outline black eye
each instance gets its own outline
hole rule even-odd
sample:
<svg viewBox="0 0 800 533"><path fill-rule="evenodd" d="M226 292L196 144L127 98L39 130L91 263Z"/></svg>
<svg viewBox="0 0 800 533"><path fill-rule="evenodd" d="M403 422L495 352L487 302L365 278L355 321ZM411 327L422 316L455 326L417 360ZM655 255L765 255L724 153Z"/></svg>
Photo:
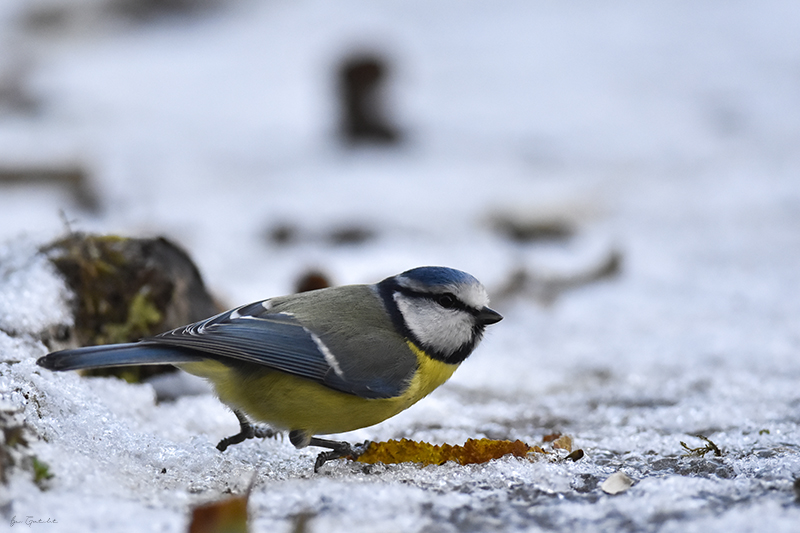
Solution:
<svg viewBox="0 0 800 533"><path fill-rule="evenodd" d="M435 301L444 308L449 309L456 305L456 298L452 294L446 293L447 294L442 294L435 297Z"/></svg>

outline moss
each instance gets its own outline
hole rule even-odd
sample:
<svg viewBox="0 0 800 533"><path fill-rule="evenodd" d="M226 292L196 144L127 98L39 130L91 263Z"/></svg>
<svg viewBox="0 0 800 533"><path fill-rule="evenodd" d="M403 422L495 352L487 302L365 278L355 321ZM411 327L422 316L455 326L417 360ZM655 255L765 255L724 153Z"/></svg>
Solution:
<svg viewBox="0 0 800 533"><path fill-rule="evenodd" d="M50 471L50 467L46 462L42 461L35 456L31 456L34 480L35 484L42 490L47 490L47 482L55 476Z"/></svg>
<svg viewBox="0 0 800 533"><path fill-rule="evenodd" d="M35 439L35 433L31 427L27 425L21 411L0 408L0 483L5 484L8 480L8 473L15 469L31 473L33 480L42 491L47 489L47 481L53 478L49 465L32 454L28 446L29 442Z"/></svg>
<svg viewBox="0 0 800 533"><path fill-rule="evenodd" d="M103 335L97 339L103 343L120 343L149 335L153 328L162 322L163 316L152 300L148 287L143 287L133 298L128 306L127 319L123 324L107 324L102 327Z"/></svg>
<svg viewBox="0 0 800 533"><path fill-rule="evenodd" d="M87 236L76 234L54 243L49 249L51 260L64 275L68 284L75 294L74 308L76 329L74 333L77 344L100 344L131 341L151 332L151 328L158 325L161 319L153 320L152 309L157 310L160 302L156 301L159 295L147 283L150 276L130 252L127 239L115 235L99 236ZM149 310L145 317L134 315L143 309Z"/></svg>
<svg viewBox="0 0 800 533"><path fill-rule="evenodd" d="M132 342L216 314L219 310L205 288L198 270L184 251L163 238L149 239L126 238L116 235L90 235L74 233L49 245L43 251L62 274L74 295L72 306L75 319L68 346L80 346ZM90 370L89 375L118 375L129 381L137 381L174 367L164 365L118 369Z"/></svg>

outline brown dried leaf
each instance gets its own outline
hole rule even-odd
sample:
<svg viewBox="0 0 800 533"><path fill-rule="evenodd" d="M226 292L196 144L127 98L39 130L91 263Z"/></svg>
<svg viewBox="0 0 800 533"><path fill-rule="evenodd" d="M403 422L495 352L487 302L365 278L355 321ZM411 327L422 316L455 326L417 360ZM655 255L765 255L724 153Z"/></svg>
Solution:
<svg viewBox="0 0 800 533"><path fill-rule="evenodd" d="M192 512L191 522L189 528L189 533L248 533L247 517L247 510L248 496L240 496L206 504L196 507Z"/></svg>
<svg viewBox="0 0 800 533"><path fill-rule="evenodd" d="M573 441L571 437L567 435L563 435L555 439L552 443L552 447L555 449L562 449L568 452L572 452Z"/></svg>
<svg viewBox="0 0 800 533"><path fill-rule="evenodd" d="M448 461L453 461L463 465L484 463L508 455L527 458L536 453L546 453L543 449L537 446L530 446L519 440L514 441L485 439L468 439L463 446L444 444L440 446L427 443L403 439L370 444L366 452L356 459L360 462L370 464L380 463L389 464L396 464L406 462L420 463L424 465L440 465Z"/></svg>
<svg viewBox="0 0 800 533"><path fill-rule="evenodd" d="M546 435L541 439L546 443L547 442L552 442L556 440L562 436L562 434L560 433L554 433Z"/></svg>

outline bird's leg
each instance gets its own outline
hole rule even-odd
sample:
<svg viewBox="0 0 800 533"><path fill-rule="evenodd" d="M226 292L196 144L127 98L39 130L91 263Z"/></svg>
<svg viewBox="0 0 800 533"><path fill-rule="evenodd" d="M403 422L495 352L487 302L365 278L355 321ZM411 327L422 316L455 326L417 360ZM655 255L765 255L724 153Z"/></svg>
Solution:
<svg viewBox="0 0 800 533"><path fill-rule="evenodd" d="M365 452L370 443L369 441L360 444L352 445L346 442L322 439L313 436L310 440L309 445L318 447L329 448L330 451L320 453L315 461L314 470L315 474L327 461L345 457L349 457L355 460Z"/></svg>
<svg viewBox="0 0 800 533"><path fill-rule="evenodd" d="M345 457L356 459L364 453L368 447L370 443L369 441L355 445L351 445L347 442L330 440L313 437L303 430L292 430L289 434L290 442L298 449L308 446L316 446L330 449L330 451L320 453L315 461L314 472L316 473L327 461Z"/></svg>
<svg viewBox="0 0 800 533"><path fill-rule="evenodd" d="M240 424L240 432L236 434L221 440L217 445L217 449L222 452L226 450L231 445L240 443L247 439L254 438L264 438L273 437L278 433L272 429L266 426L253 426L241 411L234 409L233 411Z"/></svg>

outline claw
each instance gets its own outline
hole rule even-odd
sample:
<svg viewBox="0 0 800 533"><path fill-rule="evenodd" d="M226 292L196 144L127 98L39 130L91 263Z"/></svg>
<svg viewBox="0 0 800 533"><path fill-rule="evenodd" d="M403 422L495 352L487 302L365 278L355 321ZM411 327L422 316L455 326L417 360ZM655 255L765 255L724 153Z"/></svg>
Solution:
<svg viewBox="0 0 800 533"><path fill-rule="evenodd" d="M322 466L328 461L346 457L355 460L363 454L370 445L370 441L366 441L360 444L352 445L346 442L332 441L324 439L312 438L309 444L315 446L330 448L330 451L320 453L317 457L314 466L314 472L317 473Z"/></svg>
<svg viewBox="0 0 800 533"><path fill-rule="evenodd" d="M221 440L216 446L219 451L223 452L231 445L240 443L251 438L269 438L280 434L267 426L254 426L247 419L244 414L237 410L233 411L240 423L240 432L236 434Z"/></svg>

